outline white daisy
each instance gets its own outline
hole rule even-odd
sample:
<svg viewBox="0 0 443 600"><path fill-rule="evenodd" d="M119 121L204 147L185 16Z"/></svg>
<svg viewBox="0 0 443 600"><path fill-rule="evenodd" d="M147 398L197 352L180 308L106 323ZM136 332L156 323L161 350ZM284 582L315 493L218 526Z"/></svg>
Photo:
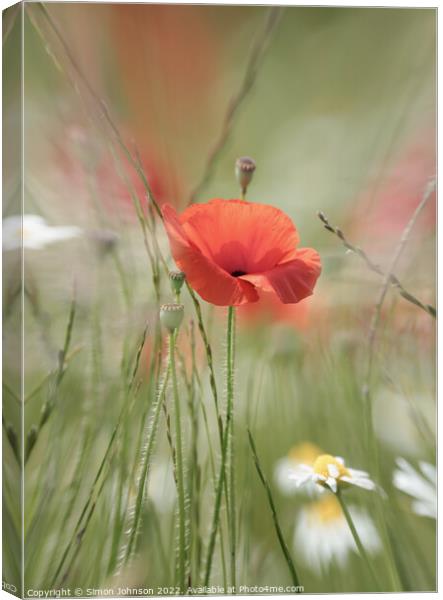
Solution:
<svg viewBox="0 0 443 600"><path fill-rule="evenodd" d="M3 220L2 235L2 245L4 251L14 250L23 247L29 249L40 249L50 244L60 241L78 237L83 232L80 228L73 226L52 226L48 225L44 218L36 215L28 214L22 215L15 215L7 217Z"/></svg>
<svg viewBox="0 0 443 600"><path fill-rule="evenodd" d="M278 460L274 469L274 479L276 484L282 493L286 495L291 495L299 491L299 486L296 481L292 476L303 476L305 472L303 466L304 465L312 466L318 456L322 454L321 449L311 442L303 442L291 448L288 455ZM314 495L318 494L318 488L313 482L309 485L306 485L304 489L310 495Z"/></svg>
<svg viewBox="0 0 443 600"><path fill-rule="evenodd" d="M308 567L319 574L323 572L332 564L344 567L351 552L359 553L357 547L339 503L335 496L329 494L324 496L319 500L307 505L300 511L294 534L294 547ZM380 550L381 542L377 531L371 519L367 513L355 507L350 507L349 511L361 541L369 554L373 554Z"/></svg>
<svg viewBox="0 0 443 600"><path fill-rule="evenodd" d="M294 480L297 486L314 482L320 490L328 489L334 493L337 493L339 487L343 488L352 485L369 490L374 490L377 486L369 477L367 472L346 467L343 458L325 454L317 457L313 465L308 465L304 464L299 466L299 472L291 474L290 478Z"/></svg>
<svg viewBox="0 0 443 600"><path fill-rule="evenodd" d="M413 498L412 507L414 512L419 515L430 517L436 519L437 511L436 468L429 463L422 461L419 462L420 471L415 469L403 458L398 458L396 462L398 468L394 471L393 482L396 487Z"/></svg>

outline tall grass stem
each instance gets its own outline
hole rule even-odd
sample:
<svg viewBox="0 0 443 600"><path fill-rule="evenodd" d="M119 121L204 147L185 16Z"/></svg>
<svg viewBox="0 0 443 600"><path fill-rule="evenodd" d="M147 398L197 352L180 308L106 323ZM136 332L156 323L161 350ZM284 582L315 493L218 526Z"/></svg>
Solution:
<svg viewBox="0 0 443 600"><path fill-rule="evenodd" d="M297 588L301 587L299 579L288 547L283 535L269 484L265 476L260 463L255 444L251 431L248 428L248 434L249 442L257 472L265 490L271 512L274 525L281 548L289 569L293 583Z"/></svg>

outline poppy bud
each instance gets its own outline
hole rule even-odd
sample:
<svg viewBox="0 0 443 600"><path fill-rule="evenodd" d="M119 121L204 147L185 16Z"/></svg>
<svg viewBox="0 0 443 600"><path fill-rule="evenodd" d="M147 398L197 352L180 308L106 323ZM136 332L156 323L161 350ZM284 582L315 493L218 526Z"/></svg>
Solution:
<svg viewBox="0 0 443 600"><path fill-rule="evenodd" d="M256 163L252 158L248 157L241 157L237 159L235 166L235 171L237 179L241 187L242 193L245 194L248 186L252 179L254 172L256 168Z"/></svg>
<svg viewBox="0 0 443 600"><path fill-rule="evenodd" d="M171 332L178 328L181 324L183 319L184 313L184 306L181 304L163 304L160 309L160 319L163 325Z"/></svg>
<svg viewBox="0 0 443 600"><path fill-rule="evenodd" d="M183 272L179 271L170 271L169 273L169 277L173 291L176 295L180 294L181 289L185 280L185 275Z"/></svg>

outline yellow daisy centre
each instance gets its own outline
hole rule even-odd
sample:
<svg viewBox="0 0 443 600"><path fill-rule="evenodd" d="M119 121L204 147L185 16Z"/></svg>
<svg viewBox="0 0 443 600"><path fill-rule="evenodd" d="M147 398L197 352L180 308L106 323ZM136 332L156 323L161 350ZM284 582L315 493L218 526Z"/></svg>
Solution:
<svg viewBox="0 0 443 600"><path fill-rule="evenodd" d="M320 448L314 444L310 442L303 442L291 448L289 452L288 457L290 461L296 464L304 464L309 466L313 465L316 459L322 452Z"/></svg>
<svg viewBox="0 0 443 600"><path fill-rule="evenodd" d="M308 517L312 522L325 524L343 518L343 514L339 503L333 494L323 497L322 499L311 504L308 509Z"/></svg>
<svg viewBox="0 0 443 600"><path fill-rule="evenodd" d="M339 479L344 476L350 477L348 469L338 460L333 456L328 454L324 454L317 457L312 467L315 474L320 475L326 478L330 476L329 465L333 465L338 470L338 475L334 478Z"/></svg>

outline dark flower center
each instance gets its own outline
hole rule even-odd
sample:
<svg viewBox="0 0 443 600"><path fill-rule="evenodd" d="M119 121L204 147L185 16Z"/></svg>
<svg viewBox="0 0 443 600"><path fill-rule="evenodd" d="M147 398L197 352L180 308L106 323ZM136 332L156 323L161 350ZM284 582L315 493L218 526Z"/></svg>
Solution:
<svg viewBox="0 0 443 600"><path fill-rule="evenodd" d="M231 273L231 276L235 277L239 277L247 274L246 273L246 272L240 270L236 270Z"/></svg>

